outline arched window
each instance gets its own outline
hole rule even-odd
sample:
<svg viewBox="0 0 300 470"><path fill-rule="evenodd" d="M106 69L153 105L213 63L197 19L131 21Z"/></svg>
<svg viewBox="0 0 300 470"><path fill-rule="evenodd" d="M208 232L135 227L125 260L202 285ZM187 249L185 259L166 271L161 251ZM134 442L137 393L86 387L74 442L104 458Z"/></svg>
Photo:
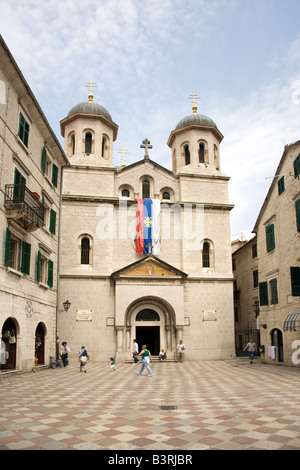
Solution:
<svg viewBox="0 0 300 470"><path fill-rule="evenodd" d="M204 242L203 244L202 257L202 266L205 268L209 268L210 266L210 246L208 242Z"/></svg>
<svg viewBox="0 0 300 470"><path fill-rule="evenodd" d="M163 193L163 197L161 197L165 200L170 200L170 193L166 191L164 192Z"/></svg>
<svg viewBox="0 0 300 470"><path fill-rule="evenodd" d="M71 150L73 156L75 153L75 134L72 134L71 139Z"/></svg>
<svg viewBox="0 0 300 470"><path fill-rule="evenodd" d="M102 148L101 150L102 154L102 158L107 159L107 138L104 136L103 135L102 142Z"/></svg>
<svg viewBox="0 0 300 470"><path fill-rule="evenodd" d="M187 145L185 145L184 148L185 161L185 165L189 165L190 163L190 155L189 146Z"/></svg>
<svg viewBox="0 0 300 470"><path fill-rule="evenodd" d="M85 153L88 154L92 153L92 134L89 132L88 131L85 135Z"/></svg>
<svg viewBox="0 0 300 470"><path fill-rule="evenodd" d="M150 182L148 180L144 180L142 184L142 189L143 199L148 198L150 198Z"/></svg>
<svg viewBox="0 0 300 470"><path fill-rule="evenodd" d="M123 189L122 192L122 197L130 197L130 194L128 189Z"/></svg>
<svg viewBox="0 0 300 470"><path fill-rule="evenodd" d="M90 262L90 242L89 238L85 237L81 239L81 264L89 264Z"/></svg>
<svg viewBox="0 0 300 470"><path fill-rule="evenodd" d="M199 146L199 162L201 163L205 163L205 147L204 143L200 143Z"/></svg>
<svg viewBox="0 0 300 470"><path fill-rule="evenodd" d="M143 309L138 313L136 317L136 321L159 321L160 319L160 318L156 311L155 311L151 309Z"/></svg>

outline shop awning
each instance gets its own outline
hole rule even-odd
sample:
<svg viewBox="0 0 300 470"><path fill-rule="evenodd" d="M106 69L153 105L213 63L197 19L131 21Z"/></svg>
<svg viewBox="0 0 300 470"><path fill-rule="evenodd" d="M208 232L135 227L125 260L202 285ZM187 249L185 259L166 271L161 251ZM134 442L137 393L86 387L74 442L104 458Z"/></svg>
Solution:
<svg viewBox="0 0 300 470"><path fill-rule="evenodd" d="M300 309L298 309L289 314L286 318L284 322L283 329L285 331L297 331L298 328L300 331Z"/></svg>

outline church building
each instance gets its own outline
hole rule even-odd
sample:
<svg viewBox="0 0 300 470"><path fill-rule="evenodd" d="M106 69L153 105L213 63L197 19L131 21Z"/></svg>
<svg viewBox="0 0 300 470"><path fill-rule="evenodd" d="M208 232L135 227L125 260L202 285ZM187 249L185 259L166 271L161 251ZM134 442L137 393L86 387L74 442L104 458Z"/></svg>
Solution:
<svg viewBox="0 0 300 470"><path fill-rule="evenodd" d="M134 163L117 167L113 164L113 146L118 134L118 126L104 107L93 101L93 93L90 89L89 101L76 104L60 122L65 152L71 165L64 168L62 198L60 276L60 298L70 300L69 311L59 311L58 326L60 342L67 341L72 356L77 354L82 345L86 346L93 361L107 362L112 355L120 362L131 360L133 339L137 340L140 347L145 343L154 356L164 347L170 360L174 358L178 342L182 339L186 347L185 360L213 360L235 358L234 331L233 283L231 256L230 212L233 207L228 200L228 182L230 178L221 172L220 146L223 136L214 121L206 116L198 114L194 98L193 113L181 119L166 138L172 157L172 171L155 162L155 149L149 140L141 136L140 158Z"/></svg>

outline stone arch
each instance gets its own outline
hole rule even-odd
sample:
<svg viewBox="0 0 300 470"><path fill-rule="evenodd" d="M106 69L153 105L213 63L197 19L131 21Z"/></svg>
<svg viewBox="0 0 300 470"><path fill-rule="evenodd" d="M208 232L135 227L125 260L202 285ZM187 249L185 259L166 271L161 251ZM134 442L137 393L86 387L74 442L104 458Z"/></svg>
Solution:
<svg viewBox="0 0 300 470"><path fill-rule="evenodd" d="M162 298L154 296L148 296L137 299L129 305L125 313L125 321L127 336L126 347L127 351L130 350L133 341L141 330L141 328L148 328L147 337L153 332L153 335L158 335L159 340L156 339L154 354L158 354L158 344L170 353L175 352L176 344L176 327L176 315L172 306ZM138 318L138 314L145 309L153 310L157 315L156 319L152 321L140 321Z"/></svg>

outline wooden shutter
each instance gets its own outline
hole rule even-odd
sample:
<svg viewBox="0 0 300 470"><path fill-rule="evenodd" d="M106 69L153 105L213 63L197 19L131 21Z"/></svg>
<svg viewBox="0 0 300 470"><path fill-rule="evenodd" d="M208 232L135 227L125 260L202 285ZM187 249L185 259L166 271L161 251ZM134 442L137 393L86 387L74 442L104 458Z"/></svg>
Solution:
<svg viewBox="0 0 300 470"><path fill-rule="evenodd" d="M19 118L19 129L18 134L20 138L25 145L27 148L28 146L29 129L29 125L22 114L23 113L20 113Z"/></svg>
<svg viewBox="0 0 300 470"><path fill-rule="evenodd" d="M260 283L259 284L260 304L261 306L268 305L268 286L267 282L262 282Z"/></svg>
<svg viewBox="0 0 300 470"><path fill-rule="evenodd" d="M295 179L300 173L300 153L296 159L295 158L294 165L294 173Z"/></svg>
<svg viewBox="0 0 300 470"><path fill-rule="evenodd" d="M46 171L46 150L45 145L42 149L41 160L41 169L44 174Z"/></svg>
<svg viewBox="0 0 300 470"><path fill-rule="evenodd" d="M56 227L56 213L52 208L50 211L50 222L49 231L54 235L55 235Z"/></svg>
<svg viewBox="0 0 300 470"><path fill-rule="evenodd" d="M284 176L282 176L278 181L278 194L281 195L285 190L285 185Z"/></svg>
<svg viewBox="0 0 300 470"><path fill-rule="evenodd" d="M298 233L300 230L300 198L298 201L297 200L295 204L296 210L296 215L297 227Z"/></svg>
<svg viewBox="0 0 300 470"><path fill-rule="evenodd" d="M58 181L58 168L54 163L52 166L52 184L56 187L57 187Z"/></svg>
<svg viewBox="0 0 300 470"><path fill-rule="evenodd" d="M267 250L268 252L274 249L275 249L275 239L274 224L271 224L266 227L266 240Z"/></svg>
<svg viewBox="0 0 300 470"><path fill-rule="evenodd" d="M53 261L49 260L48 261L48 276L47 283L49 287L53 287Z"/></svg>
<svg viewBox="0 0 300 470"><path fill-rule="evenodd" d="M36 279L38 281L40 281L41 271L41 254L39 250L38 249L37 258L37 262Z"/></svg>
<svg viewBox="0 0 300 470"><path fill-rule="evenodd" d="M271 299L271 304L278 304L278 296L277 283L277 279L275 278L270 281L270 285Z"/></svg>
<svg viewBox="0 0 300 470"><path fill-rule="evenodd" d="M24 241L23 240L22 249L22 261L21 272L24 274L29 275L30 271L30 261L31 245Z"/></svg>
<svg viewBox="0 0 300 470"><path fill-rule="evenodd" d="M300 267L292 267L290 268L291 274L291 282L292 292L292 296L300 296Z"/></svg>
<svg viewBox="0 0 300 470"><path fill-rule="evenodd" d="M6 234L5 251L5 265L8 266L9 266L10 262L10 246L11 234L9 229L7 226L6 230Z"/></svg>

